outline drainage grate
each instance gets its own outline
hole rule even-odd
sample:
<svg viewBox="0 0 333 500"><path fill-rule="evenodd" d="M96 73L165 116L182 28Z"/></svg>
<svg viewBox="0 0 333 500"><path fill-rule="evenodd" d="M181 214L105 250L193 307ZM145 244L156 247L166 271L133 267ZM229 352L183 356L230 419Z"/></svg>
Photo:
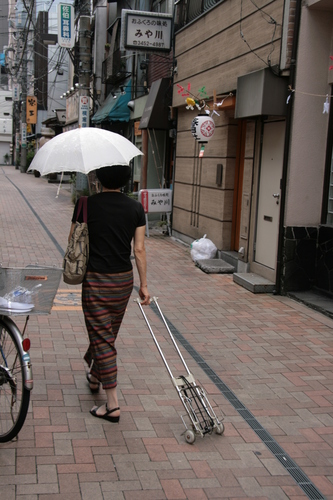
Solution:
<svg viewBox="0 0 333 500"><path fill-rule="evenodd" d="M275 455L276 457L285 468L289 470L290 474L293 470L296 477L298 467L296 463L287 455L284 453L283 452L282 448L281 451L283 453L276 453ZM308 478L307 481L309 481Z"/></svg>
<svg viewBox="0 0 333 500"><path fill-rule="evenodd" d="M249 410L244 406L233 392L218 376L205 361L202 357L173 325L170 321L165 318L169 328L175 338L187 351L200 366L205 373L218 388L224 396L229 402L239 413L267 447L285 468L310 500L325 500L325 498L311 481L297 465L284 451L278 443L274 439L262 426ZM155 305L151 303L151 309L158 315L157 309Z"/></svg>
<svg viewBox="0 0 333 500"><path fill-rule="evenodd" d="M247 409L238 409L239 414L246 420L250 420L248 421L255 419L255 418L251 412Z"/></svg>
<svg viewBox="0 0 333 500"><path fill-rule="evenodd" d="M288 471L298 483L303 484L309 484L309 480L305 474L300 470L296 467L294 468L289 468Z"/></svg>
<svg viewBox="0 0 333 500"><path fill-rule="evenodd" d="M324 499L324 498L320 492L318 490L313 484L314 483L306 483L308 484L300 485L300 486L303 490L306 495L307 495L309 499L314 500L320 500Z"/></svg>
<svg viewBox="0 0 333 500"><path fill-rule="evenodd" d="M266 445L274 455L279 456L277 455L281 455L285 456L284 450L280 447L274 439L272 436L270 440L266 440L265 443ZM263 431L267 434L268 434L267 431Z"/></svg>

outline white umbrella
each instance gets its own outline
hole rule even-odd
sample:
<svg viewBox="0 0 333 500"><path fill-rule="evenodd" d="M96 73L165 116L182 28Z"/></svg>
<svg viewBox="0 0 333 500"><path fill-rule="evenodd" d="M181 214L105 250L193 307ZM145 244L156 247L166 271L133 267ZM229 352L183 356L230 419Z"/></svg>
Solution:
<svg viewBox="0 0 333 500"><path fill-rule="evenodd" d="M88 127L71 130L56 136L42 146L35 156L29 167L28 171L38 170L42 176L52 173L69 172L80 172L87 175L89 172L102 167L116 165L129 165L130 160L136 156L140 155L143 153L128 140L119 134L98 128Z"/></svg>

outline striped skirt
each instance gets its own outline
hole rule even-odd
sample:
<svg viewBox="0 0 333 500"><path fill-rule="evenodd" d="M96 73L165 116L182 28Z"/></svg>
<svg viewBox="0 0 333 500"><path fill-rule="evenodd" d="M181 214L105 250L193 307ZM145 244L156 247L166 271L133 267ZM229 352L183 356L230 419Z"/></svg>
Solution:
<svg viewBox="0 0 333 500"><path fill-rule="evenodd" d="M90 373L98 379L102 384L103 389L111 389L117 386L117 366L115 342L133 287L133 271L116 274L102 274L88 271L83 282L82 289L82 306L89 338L89 347L84 357L85 360L91 368Z"/></svg>

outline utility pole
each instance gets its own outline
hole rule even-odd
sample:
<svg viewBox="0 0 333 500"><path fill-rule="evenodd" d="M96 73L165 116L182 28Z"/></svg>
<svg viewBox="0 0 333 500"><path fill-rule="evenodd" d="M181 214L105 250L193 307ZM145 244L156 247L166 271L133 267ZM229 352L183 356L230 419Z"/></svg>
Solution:
<svg viewBox="0 0 333 500"><path fill-rule="evenodd" d="M82 15L80 16L79 25L79 127L89 127L90 121L90 88L91 66L91 35L90 12L90 6L87 2L82 5ZM76 190L81 191L87 188L89 184L86 176L82 174L78 174L76 178Z"/></svg>
<svg viewBox="0 0 333 500"><path fill-rule="evenodd" d="M26 47L24 47L24 50L22 64L22 96L21 119L21 155L20 172L26 172L27 160L27 131L26 112L27 90L27 54Z"/></svg>
<svg viewBox="0 0 333 500"><path fill-rule="evenodd" d="M19 169L20 148L20 100L19 100L14 104L16 104L15 109L15 169Z"/></svg>
<svg viewBox="0 0 333 500"><path fill-rule="evenodd" d="M31 45L30 34L31 30L30 25L32 22L32 16L34 3L30 0L26 0L23 4L25 9L21 14L26 16L26 21L24 22L24 26L19 38L19 43L23 42L21 47L22 51L22 63L21 80L22 90L21 113L21 153L20 172L26 172L27 166L27 116L26 118L27 110L28 80L28 53L31 49Z"/></svg>
<svg viewBox="0 0 333 500"><path fill-rule="evenodd" d="M90 16L82 15L80 18L79 41L79 82L80 96L90 96L90 87L91 65L91 35Z"/></svg>
<svg viewBox="0 0 333 500"><path fill-rule="evenodd" d="M90 4L88 0L83 0L81 5L82 13L79 20L79 96L90 96L90 88L91 66L91 35L90 12ZM88 123L86 126L89 126L89 118Z"/></svg>

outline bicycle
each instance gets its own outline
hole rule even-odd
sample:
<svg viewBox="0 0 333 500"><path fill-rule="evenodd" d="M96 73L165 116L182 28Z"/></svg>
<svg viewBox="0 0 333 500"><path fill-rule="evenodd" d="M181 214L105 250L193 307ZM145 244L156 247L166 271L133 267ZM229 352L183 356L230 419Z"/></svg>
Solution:
<svg viewBox="0 0 333 500"><path fill-rule="evenodd" d="M23 339L19 329L11 318L2 315L0 318L0 443L10 441L16 437L24 424L29 407L30 393L33 387L33 381L32 370L29 352L30 346L30 340L27 338Z"/></svg>
<svg viewBox="0 0 333 500"><path fill-rule="evenodd" d="M4 296L0 296L0 443L11 441L16 437L22 428L28 412L30 400L30 395L33 385L32 363L30 357L30 340L25 335L30 314L42 314L49 313L53 304L54 297L58 288L62 269L49 267L29 266L28 267L11 269L7 268L0 268L0 293ZM27 315L22 333L10 315Z"/></svg>

